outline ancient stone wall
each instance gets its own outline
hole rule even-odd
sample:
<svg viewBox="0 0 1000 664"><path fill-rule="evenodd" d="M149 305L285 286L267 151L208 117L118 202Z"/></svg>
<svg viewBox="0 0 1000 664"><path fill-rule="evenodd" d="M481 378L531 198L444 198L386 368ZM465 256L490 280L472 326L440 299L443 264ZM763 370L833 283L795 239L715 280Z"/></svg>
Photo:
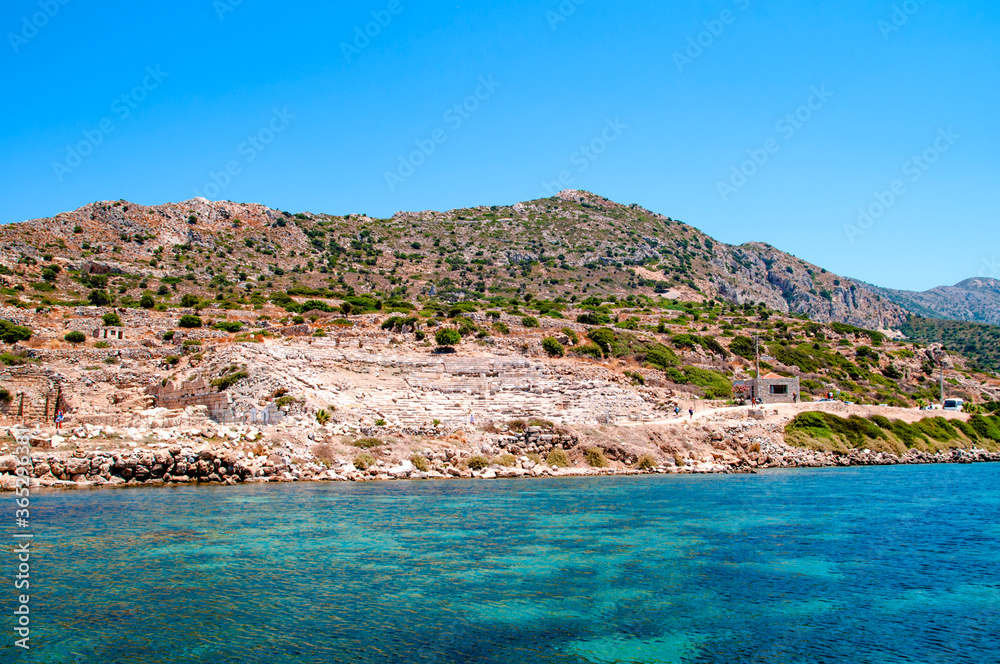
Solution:
<svg viewBox="0 0 1000 664"><path fill-rule="evenodd" d="M148 389L148 393L156 398L156 407L171 410L179 410L195 406L204 406L208 408L209 415L214 418L224 417L230 410L230 406L228 394L219 391L202 379L184 383L176 386L170 383L166 385L157 385Z"/></svg>
<svg viewBox="0 0 1000 664"><path fill-rule="evenodd" d="M50 377L37 371L34 367L6 367L0 374L0 389L5 389L10 397L10 401L0 401L0 416L10 420L27 421L53 421L58 408L64 407L61 385Z"/></svg>

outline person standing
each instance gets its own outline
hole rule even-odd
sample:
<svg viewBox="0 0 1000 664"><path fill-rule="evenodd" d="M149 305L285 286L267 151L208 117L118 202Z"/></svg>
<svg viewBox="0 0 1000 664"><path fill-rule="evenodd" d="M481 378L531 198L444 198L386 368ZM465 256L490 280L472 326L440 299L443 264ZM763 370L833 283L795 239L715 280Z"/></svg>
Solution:
<svg viewBox="0 0 1000 664"><path fill-rule="evenodd" d="M61 429L62 424L64 420L64 413L61 408L57 410L55 420L56 428L57 430Z"/></svg>
<svg viewBox="0 0 1000 664"><path fill-rule="evenodd" d="M690 409L689 407L689 414L691 419L693 420L694 410L692 406Z"/></svg>

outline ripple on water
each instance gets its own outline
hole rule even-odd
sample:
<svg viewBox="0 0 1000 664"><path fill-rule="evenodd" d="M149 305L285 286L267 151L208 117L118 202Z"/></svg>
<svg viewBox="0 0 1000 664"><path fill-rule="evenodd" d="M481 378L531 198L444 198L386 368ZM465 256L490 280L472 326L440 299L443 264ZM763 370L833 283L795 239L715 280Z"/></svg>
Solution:
<svg viewBox="0 0 1000 664"><path fill-rule="evenodd" d="M38 563L33 612L33 662L412 662L682 662L688 664L748 662L953 663L1000 661L1000 589L995 572L1000 558L1000 533L994 516L1000 501L1000 468L995 465L801 471L753 476L601 478L515 482L459 482L257 486L40 494L33 504ZM0 645L0 661L9 661L11 645Z"/></svg>

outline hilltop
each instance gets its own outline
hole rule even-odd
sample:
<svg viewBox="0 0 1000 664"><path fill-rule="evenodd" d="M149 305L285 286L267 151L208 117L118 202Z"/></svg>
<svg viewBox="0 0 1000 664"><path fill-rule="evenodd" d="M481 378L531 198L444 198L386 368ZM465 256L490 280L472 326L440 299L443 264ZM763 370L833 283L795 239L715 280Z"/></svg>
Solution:
<svg viewBox="0 0 1000 664"><path fill-rule="evenodd" d="M762 304L776 312L804 315L818 322L840 322L873 329L895 328L906 321L907 311L866 286L830 273L765 244L725 245L686 224L635 205L622 205L583 191L564 191L555 197L504 206L487 206L438 212L401 212L386 220L359 214L337 215L279 211L261 205L197 200L147 207L122 201L96 203L53 217L0 227L0 264L9 305L21 300L8 289L18 289L30 296L25 303L59 304L86 301L90 288L110 286L109 293L126 307L138 302L145 291L168 306L187 293L251 307L273 291L373 293L384 299L429 296L452 301L532 294L539 299L570 304L596 294L658 295L683 301L720 299L738 304Z"/></svg>
<svg viewBox="0 0 1000 664"><path fill-rule="evenodd" d="M918 316L996 325L1000 325L1000 280L992 278L973 278L961 282L953 286L941 286L922 292L886 289L867 285L872 291L898 304Z"/></svg>

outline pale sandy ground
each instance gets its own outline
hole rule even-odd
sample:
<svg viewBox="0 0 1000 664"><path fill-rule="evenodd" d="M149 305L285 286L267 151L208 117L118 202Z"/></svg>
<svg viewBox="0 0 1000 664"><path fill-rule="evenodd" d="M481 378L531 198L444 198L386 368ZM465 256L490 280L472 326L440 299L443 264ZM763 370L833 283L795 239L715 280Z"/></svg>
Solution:
<svg viewBox="0 0 1000 664"><path fill-rule="evenodd" d="M865 417L877 415L910 423L931 417L968 420L969 415L961 412L936 410L928 411L911 408L863 405L848 405L842 402L809 402L793 404L775 404L764 406L765 420L757 420L764 423L783 423L789 421L801 412L819 411L831 413L845 418L854 415ZM693 421L745 421L750 419L749 411L760 410L761 407L740 406L700 409L704 405L696 403ZM670 416L662 419L636 422L622 421L614 422L618 426L675 425L692 421L687 409L683 409L680 417Z"/></svg>

